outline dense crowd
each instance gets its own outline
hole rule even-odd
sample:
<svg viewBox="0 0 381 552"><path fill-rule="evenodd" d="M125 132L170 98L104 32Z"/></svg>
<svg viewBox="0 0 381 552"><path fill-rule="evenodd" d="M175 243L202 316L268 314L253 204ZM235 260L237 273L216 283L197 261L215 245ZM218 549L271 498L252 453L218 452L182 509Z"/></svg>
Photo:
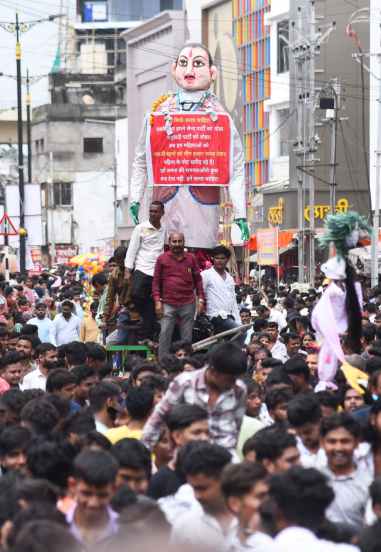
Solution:
<svg viewBox="0 0 381 552"><path fill-rule="evenodd" d="M138 226L128 249L119 246L102 271L88 280L77 270L63 267L31 278L12 273L8 281L0 275L0 509L1 547L12 552L103 550L201 550L275 552L300 550L377 552L381 549L381 289L371 289L363 278L363 296L361 350L355 350L345 334L340 337L347 361L364 375L364 380L348 381L341 369L326 390L317 389L319 344L311 324L311 312L329 283L319 276L315 289L281 284L264 277L259 288L254 272L249 285L236 285L227 268L231 251L219 245L207 259L186 251L182 234L170 234L168 251L163 252L164 238L160 223L162 204L152 204L149 221ZM107 344L142 343L150 353L139 353L107 352ZM233 333L212 346L200 349L194 342L231 329Z"/></svg>

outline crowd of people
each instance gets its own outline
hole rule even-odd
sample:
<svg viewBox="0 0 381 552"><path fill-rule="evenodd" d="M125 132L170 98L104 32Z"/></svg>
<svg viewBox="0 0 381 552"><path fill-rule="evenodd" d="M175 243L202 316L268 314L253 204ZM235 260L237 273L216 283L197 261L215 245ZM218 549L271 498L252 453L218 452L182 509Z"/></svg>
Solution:
<svg viewBox="0 0 381 552"><path fill-rule="evenodd" d="M371 289L363 279L363 296L361 350L353 350L351 341L341 335L341 344L349 364L368 377L368 383L350 384L340 369L327 389L317 390L319 344L311 323L311 313L328 283L319 276L314 289L279 284L265 278L260 288L254 278L248 285L236 285L227 268L231 251L218 245L200 269L200 258L187 250L182 233L171 233L168 250L164 252L163 205L154 201L147 221L137 225L128 248L118 247L102 271L84 282L76 270L62 267L32 278L13 273L8 281L0 275L0 510L1 548L11 552L170 550L245 552L338 551L379 552L381 531L381 288ZM237 333L202 351L192 345L202 318L210 335L237 329ZM150 348L150 359L134 354L112 356L106 349L109 344L127 344L134 340Z"/></svg>

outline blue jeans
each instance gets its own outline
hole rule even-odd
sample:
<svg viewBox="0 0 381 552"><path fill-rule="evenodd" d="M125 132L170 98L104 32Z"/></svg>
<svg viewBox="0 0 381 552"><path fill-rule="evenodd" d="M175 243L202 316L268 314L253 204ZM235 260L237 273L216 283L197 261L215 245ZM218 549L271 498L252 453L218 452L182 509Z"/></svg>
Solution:
<svg viewBox="0 0 381 552"><path fill-rule="evenodd" d="M176 306L167 304L163 304L163 316L161 320L161 328L159 340L159 360L165 354L169 353L176 321L178 321L181 339L188 342L192 343L192 334L196 307L194 302L188 305Z"/></svg>

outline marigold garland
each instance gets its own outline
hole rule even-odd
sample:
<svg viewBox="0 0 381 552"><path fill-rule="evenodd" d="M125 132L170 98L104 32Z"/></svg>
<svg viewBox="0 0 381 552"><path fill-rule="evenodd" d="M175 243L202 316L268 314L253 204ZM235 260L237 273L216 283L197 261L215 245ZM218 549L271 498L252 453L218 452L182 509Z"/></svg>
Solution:
<svg viewBox="0 0 381 552"><path fill-rule="evenodd" d="M166 93L168 94L164 94L159 97L152 103L151 110L150 121L150 125L153 126L153 114L156 110L157 111L161 104L165 102L171 95L172 94Z"/></svg>

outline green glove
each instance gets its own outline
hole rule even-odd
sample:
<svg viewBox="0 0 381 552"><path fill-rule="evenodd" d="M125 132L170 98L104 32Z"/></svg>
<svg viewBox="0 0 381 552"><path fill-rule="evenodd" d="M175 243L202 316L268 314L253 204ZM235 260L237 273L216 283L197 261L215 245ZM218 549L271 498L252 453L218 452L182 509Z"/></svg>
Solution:
<svg viewBox="0 0 381 552"><path fill-rule="evenodd" d="M138 202L132 202L129 209L130 213L130 214L135 225L139 224L139 217L138 219L139 213L140 203Z"/></svg>
<svg viewBox="0 0 381 552"><path fill-rule="evenodd" d="M246 218L239 218L241 219L237 219L234 221L238 226L240 228L242 241L246 242L247 241L249 240L250 234L248 225L247 220Z"/></svg>

